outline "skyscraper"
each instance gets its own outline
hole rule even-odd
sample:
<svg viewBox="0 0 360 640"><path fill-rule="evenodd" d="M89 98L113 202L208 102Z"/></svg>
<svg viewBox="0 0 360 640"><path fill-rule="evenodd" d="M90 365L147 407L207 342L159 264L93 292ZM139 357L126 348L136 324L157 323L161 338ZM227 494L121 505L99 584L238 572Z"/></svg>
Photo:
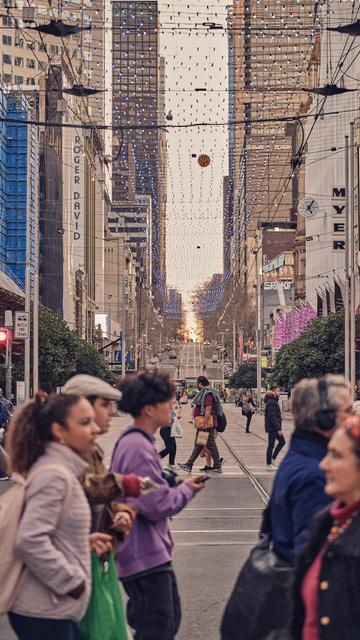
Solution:
<svg viewBox="0 0 360 640"><path fill-rule="evenodd" d="M307 83L307 68L314 45L314 24L316 13L313 0L305 0L301 3L280 3L275 0L270 0L265 4L250 0L234 0L228 24L230 35L229 44L230 114L236 123L231 127L230 144L230 174L233 190L234 268L244 284L251 290L255 277L256 232L260 223L295 220L297 205L297 185L291 162L297 155L299 148L296 124L287 125L282 118L299 114L308 97L302 90Z"/></svg>
<svg viewBox="0 0 360 640"><path fill-rule="evenodd" d="M154 286L161 286L164 263L165 241L163 228L164 208L161 204L159 191L160 179L160 135L157 127L159 123L159 97L160 73L158 18L158 2L154 0L146 0L136 1L120 0L113 3L113 125L119 128L114 131L114 152L119 154L119 160L113 163L113 203L124 200L124 187L128 177L124 176L124 163L130 160L132 147L135 160L135 190L137 195L150 195L152 199L152 280Z"/></svg>

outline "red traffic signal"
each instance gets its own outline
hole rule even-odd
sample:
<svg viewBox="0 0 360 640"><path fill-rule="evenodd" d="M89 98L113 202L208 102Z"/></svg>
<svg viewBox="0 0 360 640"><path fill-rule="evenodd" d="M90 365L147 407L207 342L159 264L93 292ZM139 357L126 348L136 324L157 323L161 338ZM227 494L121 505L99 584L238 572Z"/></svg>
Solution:
<svg viewBox="0 0 360 640"><path fill-rule="evenodd" d="M5 328L0 328L0 346L5 345L6 345L7 342L9 337L9 333L7 329Z"/></svg>

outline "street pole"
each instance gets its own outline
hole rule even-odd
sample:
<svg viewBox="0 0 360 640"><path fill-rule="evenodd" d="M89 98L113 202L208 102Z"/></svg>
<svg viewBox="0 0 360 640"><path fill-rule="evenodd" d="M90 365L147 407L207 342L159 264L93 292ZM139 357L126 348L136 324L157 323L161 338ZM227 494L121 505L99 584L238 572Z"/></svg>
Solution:
<svg viewBox="0 0 360 640"><path fill-rule="evenodd" d="M8 338L6 344L5 372L5 396L7 400L11 401L12 372L12 342L13 332L9 327L8 332Z"/></svg>
<svg viewBox="0 0 360 640"><path fill-rule="evenodd" d="M224 332L221 333L222 339L222 386L224 387L225 382L224 373L224 352L225 348L224 341Z"/></svg>
<svg viewBox="0 0 360 640"><path fill-rule="evenodd" d="M257 249L256 257L257 291L257 330L256 334L257 358L257 398L259 405L259 409L261 406L261 386L262 381L261 358L262 351L261 338L262 329L261 328L262 311L261 306L262 280L262 266L260 258L262 254L261 249L262 236Z"/></svg>
<svg viewBox="0 0 360 640"><path fill-rule="evenodd" d="M33 394L37 393L39 386L39 218L36 214L34 225L34 276L33 299Z"/></svg>
<svg viewBox="0 0 360 640"><path fill-rule="evenodd" d="M350 255L350 374L351 392L354 396L356 381L356 360L355 347L356 317L355 294L355 188L354 179L355 165L354 161L355 151L355 139L354 124L353 121L350 125L350 211L349 217L350 221L350 245L349 249Z"/></svg>
<svg viewBox="0 0 360 640"><path fill-rule="evenodd" d="M350 380L350 327L349 323L350 317L350 293L349 270L349 252L350 248L349 237L350 215L349 196L349 136L345 136L345 187L346 191L345 194L346 198L345 205L345 278L344 305L345 324L344 331L345 338L344 351L344 374L346 379Z"/></svg>
<svg viewBox="0 0 360 640"><path fill-rule="evenodd" d="M235 318L233 321L233 370L235 373L236 367L236 327Z"/></svg>
<svg viewBox="0 0 360 640"><path fill-rule="evenodd" d="M121 341L122 346L121 351L121 371L122 379L124 379L126 374L126 341L125 343L126 338L125 333L125 328L123 324L123 329L121 333L122 340Z"/></svg>
<svg viewBox="0 0 360 640"><path fill-rule="evenodd" d="M26 213L26 246L25 269L25 312L27 313L28 321L28 335L24 341L24 369L25 391L25 401L29 400L30 396L30 366L31 346L30 342L31 324L31 319L30 315L31 307L31 217L30 198L27 198Z"/></svg>

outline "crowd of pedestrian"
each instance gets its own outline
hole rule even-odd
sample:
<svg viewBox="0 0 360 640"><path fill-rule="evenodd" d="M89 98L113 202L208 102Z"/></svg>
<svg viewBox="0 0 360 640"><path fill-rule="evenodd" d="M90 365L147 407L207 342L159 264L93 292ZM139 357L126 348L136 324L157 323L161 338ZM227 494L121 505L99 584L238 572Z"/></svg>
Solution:
<svg viewBox="0 0 360 640"><path fill-rule="evenodd" d="M176 390L167 372L148 370L122 380L116 388L87 374L72 377L59 394L37 393L33 399L13 411L8 407L4 477L11 476L12 486L0 497L0 613L6 613L18 640L93 640L89 630L97 625L104 640L127 640L126 622L134 631L135 640L175 640L181 621L181 605L173 563L173 541L168 520L180 512L204 488L208 473L221 473L223 462L216 443L217 432L225 428L220 396L204 375L197 379L198 392L192 403L195 443L187 463L176 465L176 438L182 436ZM296 385L291 398L294 426L287 451L278 468L273 465L285 443L279 399L280 388L272 387L264 396L264 427L267 434L266 467L276 471L268 507L264 511L259 543L253 550L240 573L225 610L221 626L221 640L360 640L360 417L355 416L350 387L342 376L329 375L318 380L306 379ZM108 468L98 438L107 433L119 409L132 417L132 423L119 435ZM248 433L256 406L251 393L245 393L239 401ZM189 473L200 454L206 456L205 472L180 479L176 473L178 466ZM116 579L120 580L127 597L126 617ZM165 443L158 453L156 446L157 431ZM169 467L165 470L161 461L169 455ZM104 633L113 624L113 635Z"/></svg>

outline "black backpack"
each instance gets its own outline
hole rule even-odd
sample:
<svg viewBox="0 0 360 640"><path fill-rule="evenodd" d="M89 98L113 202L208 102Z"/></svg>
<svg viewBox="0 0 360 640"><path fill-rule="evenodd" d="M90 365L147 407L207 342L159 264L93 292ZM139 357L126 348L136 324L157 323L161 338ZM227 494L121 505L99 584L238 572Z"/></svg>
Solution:
<svg viewBox="0 0 360 640"><path fill-rule="evenodd" d="M223 410L221 413L217 412L217 425L216 430L221 433L225 431L227 424L227 419L225 414Z"/></svg>

